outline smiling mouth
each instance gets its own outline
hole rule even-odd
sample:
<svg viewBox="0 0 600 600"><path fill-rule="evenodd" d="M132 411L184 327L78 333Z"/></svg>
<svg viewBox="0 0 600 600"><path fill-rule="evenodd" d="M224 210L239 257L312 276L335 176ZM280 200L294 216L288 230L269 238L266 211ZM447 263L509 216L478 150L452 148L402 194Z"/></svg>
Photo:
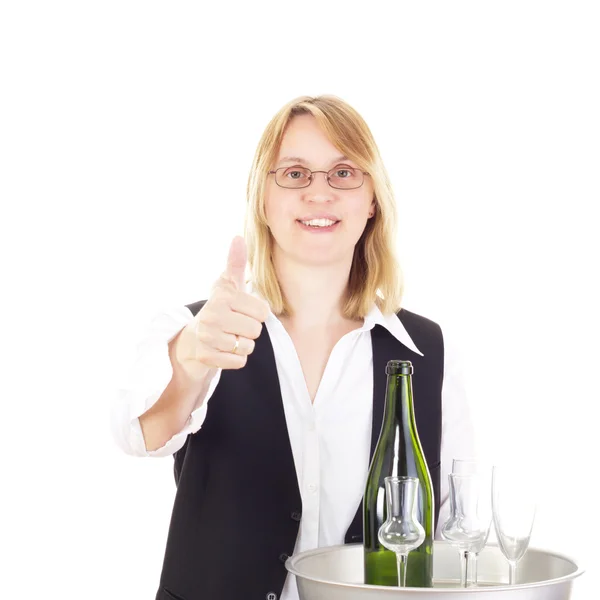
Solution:
<svg viewBox="0 0 600 600"><path fill-rule="evenodd" d="M329 227L336 224L340 222L339 220L335 220L324 218L314 219L303 221L305 220L296 220L304 225L309 227L320 228L324 228Z"/></svg>

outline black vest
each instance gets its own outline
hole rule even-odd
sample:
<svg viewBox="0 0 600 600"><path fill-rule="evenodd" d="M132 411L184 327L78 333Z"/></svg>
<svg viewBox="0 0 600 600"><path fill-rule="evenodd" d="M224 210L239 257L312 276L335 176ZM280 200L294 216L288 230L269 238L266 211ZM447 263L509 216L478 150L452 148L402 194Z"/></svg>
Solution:
<svg viewBox="0 0 600 600"><path fill-rule="evenodd" d="M209 404L205 421L198 432L188 436L184 446L174 454L174 472L177 488L168 535L157 600L261 600L280 597L287 573L284 563L294 550L302 512L301 497L287 428L274 355L267 329L264 325L254 350L242 370L224 370ZM384 412L386 381L385 367L389 359L411 360L414 366L413 384L416 421L420 439L433 481L436 524L439 511L441 421L444 350L441 328L432 321L402 308L398 315L423 357L410 350L378 324L372 330L374 392L371 450L372 457L380 431ZM362 542L362 501L345 536L345 543ZM206 301L202 301L187 306L195 316Z"/></svg>

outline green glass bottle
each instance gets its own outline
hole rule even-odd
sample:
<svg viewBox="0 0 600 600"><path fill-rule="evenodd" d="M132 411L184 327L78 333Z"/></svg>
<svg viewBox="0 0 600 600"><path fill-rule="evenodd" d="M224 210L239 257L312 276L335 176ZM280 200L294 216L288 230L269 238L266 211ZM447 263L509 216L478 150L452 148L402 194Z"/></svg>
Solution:
<svg viewBox="0 0 600 600"><path fill-rule="evenodd" d="M381 545L378 538L378 531L387 518L387 511L384 480L388 475L417 477L420 482L417 505L417 517L425 531L425 540L420 547L409 553L407 564L407 586L418 587L433 587L434 497L431 478L418 435L414 416L412 381L413 367L410 361L391 360L386 365L387 383L385 409L381 432L370 466L363 503L364 553L364 578L365 584L394 586L398 585L396 555Z"/></svg>

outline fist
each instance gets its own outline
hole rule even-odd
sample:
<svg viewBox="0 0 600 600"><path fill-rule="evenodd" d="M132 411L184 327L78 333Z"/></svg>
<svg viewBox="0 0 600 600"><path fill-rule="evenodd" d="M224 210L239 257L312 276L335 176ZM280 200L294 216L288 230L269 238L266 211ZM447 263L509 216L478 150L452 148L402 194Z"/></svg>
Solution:
<svg viewBox="0 0 600 600"><path fill-rule="evenodd" d="M191 379L202 379L211 368L239 369L245 366L248 356L253 352L256 340L260 335L263 324L269 314L269 307L266 302L245 292L245 276L247 253L244 239L239 236L233 239L229 252L226 269L213 286L211 294L207 302L194 318L179 334L174 350L175 359Z"/></svg>

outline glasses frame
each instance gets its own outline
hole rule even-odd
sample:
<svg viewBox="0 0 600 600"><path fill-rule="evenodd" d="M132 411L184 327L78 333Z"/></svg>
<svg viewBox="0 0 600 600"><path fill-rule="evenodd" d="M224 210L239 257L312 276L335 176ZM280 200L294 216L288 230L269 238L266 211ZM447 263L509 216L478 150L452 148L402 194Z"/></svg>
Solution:
<svg viewBox="0 0 600 600"><path fill-rule="evenodd" d="M273 170L268 171L268 174L276 174L275 181L278 186L284 189L303 189L309 187L313 181L315 173L322 173L326 174L326 178L328 185L334 189L347 190L359 189L364 183L364 176L360 185L355 187L347 188L338 187L333 185L330 180L330 174L337 169L337 166L328 171L318 170L312 170L300 165L293 165L291 166L286 166ZM277 178L277 172L283 169L290 169L296 167L309 171L310 175L306 185L295 187L284 186L278 183ZM347 168L359 171L364 175L370 176L370 173L361 170L357 168L348 166Z"/></svg>

